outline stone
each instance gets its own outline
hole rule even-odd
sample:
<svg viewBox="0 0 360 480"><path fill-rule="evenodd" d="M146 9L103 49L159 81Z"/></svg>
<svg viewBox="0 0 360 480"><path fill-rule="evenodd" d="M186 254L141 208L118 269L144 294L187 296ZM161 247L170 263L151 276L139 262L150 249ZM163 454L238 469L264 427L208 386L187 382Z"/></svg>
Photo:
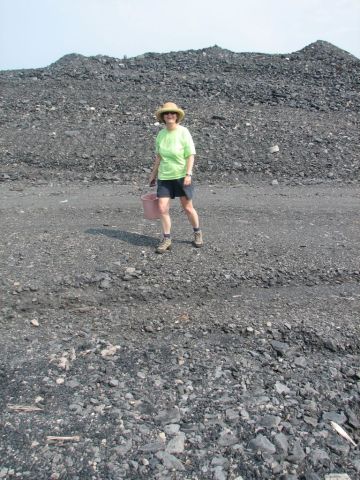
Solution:
<svg viewBox="0 0 360 480"><path fill-rule="evenodd" d="M223 456L222 455L218 455L214 457L213 457L211 461L211 465L217 466L221 466L224 468L228 468L229 464L229 460Z"/></svg>
<svg viewBox="0 0 360 480"><path fill-rule="evenodd" d="M330 458L328 454L325 450L318 448L311 452L310 457L311 460L314 465L328 466L330 463Z"/></svg>
<svg viewBox="0 0 360 480"><path fill-rule="evenodd" d="M222 466L218 466L214 468L214 472L213 479L216 480L225 480L227 479L227 475L224 471Z"/></svg>
<svg viewBox="0 0 360 480"><path fill-rule="evenodd" d="M350 450L350 446L348 442L344 439L337 436L332 435L327 439L326 443L329 448L334 452L339 455L343 456L347 456Z"/></svg>
<svg viewBox="0 0 360 480"><path fill-rule="evenodd" d="M323 344L325 348L333 352L337 352L338 350L338 346L334 339L325 339Z"/></svg>
<svg viewBox="0 0 360 480"><path fill-rule="evenodd" d="M274 437L274 443L276 446L278 451L286 455L288 451L288 441L287 437L284 433L280 432L282 433L277 433Z"/></svg>
<svg viewBox="0 0 360 480"><path fill-rule="evenodd" d="M126 441L125 442L125 443L121 445L114 447L114 449L113 449L116 454L122 457L122 456L126 456L127 453L131 450L133 443L131 439L130 439Z"/></svg>
<svg viewBox="0 0 360 480"><path fill-rule="evenodd" d="M103 289L107 289L111 288L111 281L109 279L105 279L101 281L99 285L99 288Z"/></svg>
<svg viewBox="0 0 360 480"><path fill-rule="evenodd" d="M119 381L116 379L113 378L109 379L108 385L111 387L115 387L119 386Z"/></svg>
<svg viewBox="0 0 360 480"><path fill-rule="evenodd" d="M69 405L69 410L72 412L79 414L83 413L83 409L82 405L75 403L73 403Z"/></svg>
<svg viewBox="0 0 360 480"><path fill-rule="evenodd" d="M143 452L147 452L151 453L156 452L163 450L164 450L165 446L163 442L161 441L159 442L151 442L144 445L140 447L140 451Z"/></svg>
<svg viewBox="0 0 360 480"><path fill-rule="evenodd" d="M302 462L305 459L306 455L301 445L300 441L296 441L294 444L293 448L290 455L286 458L289 462L298 464Z"/></svg>
<svg viewBox="0 0 360 480"><path fill-rule="evenodd" d="M317 418L316 418L309 416L304 415L304 421L308 424L314 427L317 426L318 423Z"/></svg>
<svg viewBox="0 0 360 480"><path fill-rule="evenodd" d="M178 433L180 429L180 425L178 424L168 424L164 426L164 430L167 435L174 435Z"/></svg>
<svg viewBox="0 0 360 480"><path fill-rule="evenodd" d="M274 387L275 387L276 392L281 395L286 395L290 393L291 391L288 387L280 382L276 382Z"/></svg>
<svg viewBox="0 0 360 480"><path fill-rule="evenodd" d="M324 412L322 416L322 420L325 421L332 421L340 425L346 424L347 418L343 412L338 413L336 412Z"/></svg>
<svg viewBox="0 0 360 480"><path fill-rule="evenodd" d="M271 428L277 428L281 421L281 418L277 416L271 415L266 415L260 419L259 423L262 427Z"/></svg>
<svg viewBox="0 0 360 480"><path fill-rule="evenodd" d="M161 411L155 418L155 420L159 423L163 425L177 423L181 420L180 410L176 407L170 409Z"/></svg>
<svg viewBox="0 0 360 480"><path fill-rule="evenodd" d="M160 451L156 453L156 457L163 462L165 468L169 469L173 469L177 471L183 471L186 469L185 468L181 461L176 458L176 457L172 455L167 452Z"/></svg>
<svg viewBox="0 0 360 480"><path fill-rule="evenodd" d="M239 420L239 411L234 409L227 409L225 413L226 419L230 422L235 422Z"/></svg>
<svg viewBox="0 0 360 480"><path fill-rule="evenodd" d="M183 432L181 432L178 434L173 438L169 441L165 449L165 451L172 454L173 453L181 453L184 451L185 435Z"/></svg>
<svg viewBox="0 0 360 480"><path fill-rule="evenodd" d="M295 365L302 368L306 368L307 364L307 361L305 357L301 356L295 358L294 363Z"/></svg>
<svg viewBox="0 0 360 480"><path fill-rule="evenodd" d="M70 137L78 136L80 133L80 131L76 130L67 130L63 133L67 136Z"/></svg>
<svg viewBox="0 0 360 480"><path fill-rule="evenodd" d="M316 473L312 472L305 472L304 476L304 480L322 480Z"/></svg>
<svg viewBox="0 0 360 480"><path fill-rule="evenodd" d="M283 356L285 356L287 353L289 349L289 345L286 343L275 340L274 341L270 341L271 345L275 351Z"/></svg>
<svg viewBox="0 0 360 480"><path fill-rule="evenodd" d="M70 388L76 388L80 386L80 384L77 380L73 379L71 380L70 380L66 382L66 386L68 386Z"/></svg>
<svg viewBox="0 0 360 480"><path fill-rule="evenodd" d="M236 444L238 441L238 437L235 435L229 432L226 432L221 434L217 442L219 446L224 447L230 446Z"/></svg>
<svg viewBox="0 0 360 480"><path fill-rule="evenodd" d="M359 429L360 427L360 422L359 418L352 409L348 408L346 409L346 413L349 425L356 429Z"/></svg>
<svg viewBox="0 0 360 480"><path fill-rule="evenodd" d="M260 434L258 434L255 439L252 439L249 443L248 447L253 450L273 454L276 452L276 448L274 444L269 441L264 435Z"/></svg>
<svg viewBox="0 0 360 480"><path fill-rule="evenodd" d="M274 145L274 146L269 147L269 153L276 153L280 151L279 147L278 145Z"/></svg>
<svg viewBox="0 0 360 480"><path fill-rule="evenodd" d="M352 463L356 470L356 471L360 473L360 458L356 458L352 460Z"/></svg>

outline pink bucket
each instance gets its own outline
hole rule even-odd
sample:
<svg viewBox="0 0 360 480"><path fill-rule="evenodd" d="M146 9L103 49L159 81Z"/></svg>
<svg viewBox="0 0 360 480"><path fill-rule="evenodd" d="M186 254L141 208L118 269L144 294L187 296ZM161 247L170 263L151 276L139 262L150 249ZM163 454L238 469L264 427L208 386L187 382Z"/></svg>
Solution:
<svg viewBox="0 0 360 480"><path fill-rule="evenodd" d="M141 198L143 204L144 218L147 219L156 219L160 218L160 214L158 204L158 199L155 193L149 193L142 195Z"/></svg>

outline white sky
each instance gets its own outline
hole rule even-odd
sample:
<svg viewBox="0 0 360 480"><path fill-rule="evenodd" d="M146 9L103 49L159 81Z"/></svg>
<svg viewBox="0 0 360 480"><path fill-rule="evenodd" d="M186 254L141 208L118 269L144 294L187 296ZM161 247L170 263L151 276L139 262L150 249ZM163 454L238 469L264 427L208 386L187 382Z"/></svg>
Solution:
<svg viewBox="0 0 360 480"><path fill-rule="evenodd" d="M79 53L87 56L101 54L119 58L136 56L148 52L164 52L203 48L215 45L238 52L288 53L298 50L317 40L326 40L360 58L360 0L59 0L0 0L0 70L9 69L45 67L67 53Z"/></svg>

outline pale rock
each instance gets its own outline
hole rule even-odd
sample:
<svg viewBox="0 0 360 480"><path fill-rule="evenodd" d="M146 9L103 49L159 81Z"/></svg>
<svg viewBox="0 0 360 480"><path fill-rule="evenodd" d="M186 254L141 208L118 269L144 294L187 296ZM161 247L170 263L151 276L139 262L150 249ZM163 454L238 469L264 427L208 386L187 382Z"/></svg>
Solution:
<svg viewBox="0 0 360 480"><path fill-rule="evenodd" d="M156 453L156 457L163 462L164 466L169 469L174 469L178 471L183 471L186 469L185 468L181 461L176 458L176 457L166 452L161 451Z"/></svg>
<svg viewBox="0 0 360 480"><path fill-rule="evenodd" d="M185 435L183 432L179 432L176 436L169 441L165 449L166 452L171 453L181 453L184 451L185 445L184 447L185 441Z"/></svg>
<svg viewBox="0 0 360 480"><path fill-rule="evenodd" d="M325 475L325 479L323 480L351 480L351 479L348 474L344 473L335 473L331 474Z"/></svg>
<svg viewBox="0 0 360 480"><path fill-rule="evenodd" d="M269 153L276 153L280 151L278 150L280 150L278 145L273 145L275 146L271 146L269 149Z"/></svg>
<svg viewBox="0 0 360 480"><path fill-rule="evenodd" d="M260 434L255 438L250 441L248 446L253 450L273 454L276 452L276 448L274 444L269 441L264 435Z"/></svg>

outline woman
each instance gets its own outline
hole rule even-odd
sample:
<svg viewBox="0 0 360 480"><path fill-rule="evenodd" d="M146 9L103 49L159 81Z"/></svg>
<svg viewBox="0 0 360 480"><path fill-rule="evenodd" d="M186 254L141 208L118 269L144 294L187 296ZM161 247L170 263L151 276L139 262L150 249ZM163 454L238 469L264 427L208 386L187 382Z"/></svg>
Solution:
<svg viewBox="0 0 360 480"><path fill-rule="evenodd" d="M192 171L196 152L190 132L184 127L179 124L185 115L184 111L173 102L166 102L155 114L159 122L165 123L165 127L158 134L156 140L156 156L150 178L150 185L154 187L157 177L157 193L163 237L155 252L162 254L171 248L171 220L169 212L170 200L178 196L182 206L193 228L194 234L193 245L198 248L203 246L202 233L199 226L199 218L192 201L193 194Z"/></svg>

